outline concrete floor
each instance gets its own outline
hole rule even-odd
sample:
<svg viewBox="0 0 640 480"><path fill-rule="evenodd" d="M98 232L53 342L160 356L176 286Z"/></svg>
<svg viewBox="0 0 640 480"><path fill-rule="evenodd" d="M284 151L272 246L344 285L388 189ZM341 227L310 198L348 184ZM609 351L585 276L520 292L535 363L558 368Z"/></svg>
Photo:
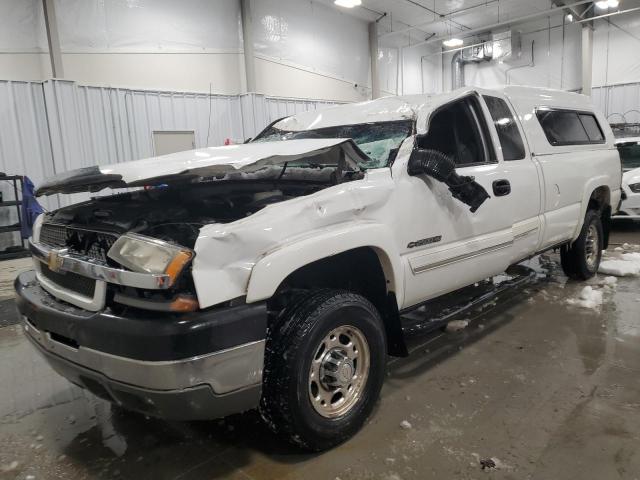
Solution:
<svg viewBox="0 0 640 480"><path fill-rule="evenodd" d="M39 479L43 478L264 479L483 479L640 479L640 381L640 278L620 278L616 288L607 292L600 312L569 305L566 300L577 296L583 285L566 281L555 267L548 278L504 298L477 314L466 330L415 341L411 357L392 361L380 401L369 423L355 438L335 450L319 455L303 455L275 440L253 412L219 421L192 423L170 423L123 411L72 386L52 372L28 345L17 325L0 329L0 478ZM625 224L617 227L612 242L640 244L640 225ZM481 460L492 459L496 466L482 471ZM401 428L402 420L410 422L412 428Z"/></svg>

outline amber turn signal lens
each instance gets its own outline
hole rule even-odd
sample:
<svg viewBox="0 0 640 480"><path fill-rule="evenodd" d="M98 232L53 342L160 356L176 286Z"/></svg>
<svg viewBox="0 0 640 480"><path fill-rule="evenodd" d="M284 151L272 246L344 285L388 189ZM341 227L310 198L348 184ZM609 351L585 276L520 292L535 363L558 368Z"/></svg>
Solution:
<svg viewBox="0 0 640 480"><path fill-rule="evenodd" d="M181 296L183 295L177 297L170 303L169 307L170 311L175 312L188 312L195 311L199 309L199 304L197 300L193 297L189 296Z"/></svg>
<svg viewBox="0 0 640 480"><path fill-rule="evenodd" d="M169 276L171 280L170 284L173 285L175 281L178 277L187 263L192 259L192 252L182 250L176 254L165 269L165 273Z"/></svg>

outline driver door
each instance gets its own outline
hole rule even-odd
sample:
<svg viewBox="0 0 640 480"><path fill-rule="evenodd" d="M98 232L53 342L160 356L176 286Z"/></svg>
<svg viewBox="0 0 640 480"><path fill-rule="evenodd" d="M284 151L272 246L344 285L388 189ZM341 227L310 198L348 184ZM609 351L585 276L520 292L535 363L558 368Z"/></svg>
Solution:
<svg viewBox="0 0 640 480"><path fill-rule="evenodd" d="M409 307L504 271L510 263L510 249L513 241L511 209L506 207L512 199L506 189L500 189L500 185L505 185L502 164L498 161L487 125L485 108L476 95L472 94L442 106L431 114L426 134L415 138L419 148L436 150L444 154L455 163L457 175L472 176L490 195L475 212L471 212L469 206L454 197L446 184L426 175L409 176L406 165L394 165L394 174L398 182L399 204L411 206L399 209L396 229L405 272L405 292L403 308Z"/></svg>

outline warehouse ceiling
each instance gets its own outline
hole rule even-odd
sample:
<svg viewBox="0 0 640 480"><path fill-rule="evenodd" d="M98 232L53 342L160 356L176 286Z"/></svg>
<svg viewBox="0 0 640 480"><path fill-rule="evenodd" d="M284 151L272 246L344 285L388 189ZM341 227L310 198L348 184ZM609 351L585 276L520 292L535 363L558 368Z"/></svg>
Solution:
<svg viewBox="0 0 640 480"><path fill-rule="evenodd" d="M549 10L563 4L561 1L537 0L371 0L362 0L362 5L349 9L335 5L333 0L323 0L321 1L345 13L370 21L378 19L382 14L387 13L379 22L380 44L388 46L406 46L421 42L430 37L465 36L465 32L474 33L481 28ZM574 3L578 0L565 0L565 4ZM580 11L586 7L580 5Z"/></svg>

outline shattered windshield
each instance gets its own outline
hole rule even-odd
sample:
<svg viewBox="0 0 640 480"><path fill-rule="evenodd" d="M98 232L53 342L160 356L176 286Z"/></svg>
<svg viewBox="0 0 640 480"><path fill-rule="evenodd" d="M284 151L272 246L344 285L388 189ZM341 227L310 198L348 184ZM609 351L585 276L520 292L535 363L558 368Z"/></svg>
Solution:
<svg viewBox="0 0 640 480"><path fill-rule="evenodd" d="M413 122L409 120L401 120L399 121L379 122L339 126L299 131L290 131L279 129L274 126L269 126L258 135L252 142L262 142L283 141L295 139L322 138L350 138L370 158L359 165L365 169L385 167L392 162L403 140L411 135Z"/></svg>

